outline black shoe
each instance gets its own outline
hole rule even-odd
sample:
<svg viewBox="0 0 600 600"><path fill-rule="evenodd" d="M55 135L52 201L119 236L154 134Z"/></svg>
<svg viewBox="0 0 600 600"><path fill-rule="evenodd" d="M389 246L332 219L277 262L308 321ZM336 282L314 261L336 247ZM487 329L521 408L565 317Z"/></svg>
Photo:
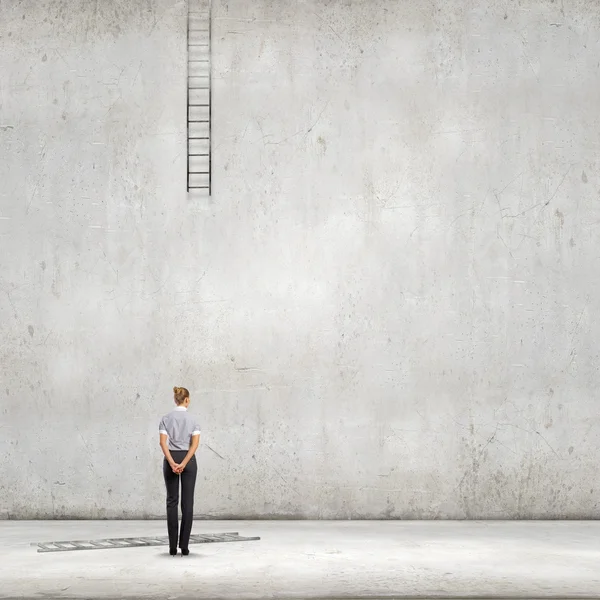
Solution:
<svg viewBox="0 0 600 600"><path fill-rule="evenodd" d="M188 556L189 554L189 549L181 549L181 552L183 556Z"/></svg>
<svg viewBox="0 0 600 600"><path fill-rule="evenodd" d="M170 555L172 556L176 556L177 554L177 549L175 548L170 548Z"/></svg>

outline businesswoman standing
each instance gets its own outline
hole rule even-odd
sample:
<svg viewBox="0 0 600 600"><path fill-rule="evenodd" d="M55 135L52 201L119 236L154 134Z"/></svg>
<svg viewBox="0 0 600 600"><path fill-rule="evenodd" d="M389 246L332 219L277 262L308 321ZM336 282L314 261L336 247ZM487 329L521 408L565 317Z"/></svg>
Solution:
<svg viewBox="0 0 600 600"><path fill-rule="evenodd" d="M200 439L200 428L197 421L187 412L190 401L189 392L186 388L174 387L175 409L163 417L159 425L160 445L164 454L163 471L167 492L166 508L170 553L173 557L177 554L178 536L178 520L179 486L181 480L181 508L182 514L181 529L179 535L179 547L185 557L189 554L189 543L192 527L195 483L197 475L197 465L195 455Z"/></svg>

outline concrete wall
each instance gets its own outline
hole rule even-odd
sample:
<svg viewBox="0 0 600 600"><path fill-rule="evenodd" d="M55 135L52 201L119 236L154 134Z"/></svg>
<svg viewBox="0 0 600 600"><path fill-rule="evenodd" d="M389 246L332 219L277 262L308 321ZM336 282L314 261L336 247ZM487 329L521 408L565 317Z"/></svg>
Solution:
<svg viewBox="0 0 600 600"><path fill-rule="evenodd" d="M0 427L0 511L11 517L140 517L161 515L164 503L157 438L157 418L170 408L172 385L188 386L203 427L196 513L205 516L351 518L513 518L598 517L598 351L600 179L598 160L600 121L600 4L588 1L552 2L338 0L334 1L213 0L213 197L205 201L185 196L185 4L158 0L98 3L29 0L2 4L0 58L9 75L2 80L0 147L0 289L2 408Z"/></svg>

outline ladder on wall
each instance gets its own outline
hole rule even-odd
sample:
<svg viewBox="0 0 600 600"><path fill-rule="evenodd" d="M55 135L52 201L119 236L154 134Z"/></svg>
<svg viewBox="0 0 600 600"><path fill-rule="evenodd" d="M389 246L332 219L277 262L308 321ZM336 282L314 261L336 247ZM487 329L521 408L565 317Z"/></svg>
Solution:
<svg viewBox="0 0 600 600"><path fill-rule="evenodd" d="M198 196L209 196L211 192L211 98L210 55L211 33L211 0L188 0L188 98L187 135L188 153L187 186L188 192Z"/></svg>

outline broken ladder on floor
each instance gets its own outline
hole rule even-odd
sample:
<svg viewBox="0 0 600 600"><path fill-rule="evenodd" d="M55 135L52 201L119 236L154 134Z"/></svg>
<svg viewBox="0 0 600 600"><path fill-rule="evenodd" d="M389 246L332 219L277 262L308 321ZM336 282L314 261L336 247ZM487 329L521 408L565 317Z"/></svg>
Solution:
<svg viewBox="0 0 600 600"><path fill-rule="evenodd" d="M148 547L153 546L161 546L170 544L167 536L154 536L150 537L116 538L96 540L59 541L55 542L39 543L33 543L30 545L38 547L37 553L52 552L59 552L81 550L94 550L114 548ZM260 540L260 537L248 537L240 536L238 532L228 532L230 533L208 534L201 534L191 535L190 544L229 542L253 541Z"/></svg>

